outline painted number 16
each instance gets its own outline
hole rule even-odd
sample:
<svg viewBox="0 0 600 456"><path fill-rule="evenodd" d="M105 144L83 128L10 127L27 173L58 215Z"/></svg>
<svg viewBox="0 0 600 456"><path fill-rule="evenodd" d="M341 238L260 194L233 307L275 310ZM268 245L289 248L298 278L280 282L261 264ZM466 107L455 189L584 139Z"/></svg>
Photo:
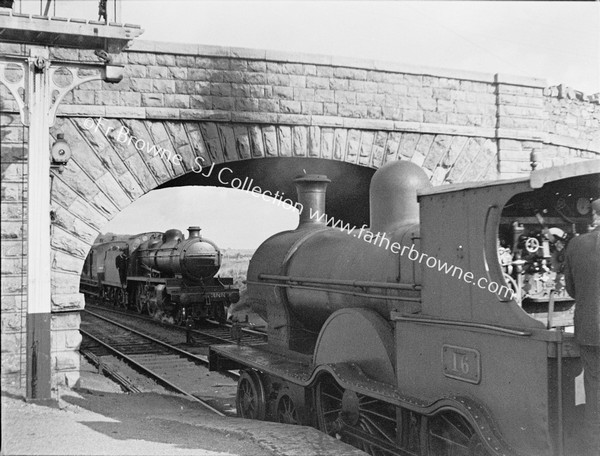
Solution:
<svg viewBox="0 0 600 456"><path fill-rule="evenodd" d="M469 365L467 355L454 352L452 353L453 357L453 364L452 370L455 372L459 372L465 375L469 373Z"/></svg>
<svg viewBox="0 0 600 456"><path fill-rule="evenodd" d="M454 379L477 384L481 381L481 375L480 354L477 350L470 348L443 344L442 353L443 372L445 376Z"/></svg>

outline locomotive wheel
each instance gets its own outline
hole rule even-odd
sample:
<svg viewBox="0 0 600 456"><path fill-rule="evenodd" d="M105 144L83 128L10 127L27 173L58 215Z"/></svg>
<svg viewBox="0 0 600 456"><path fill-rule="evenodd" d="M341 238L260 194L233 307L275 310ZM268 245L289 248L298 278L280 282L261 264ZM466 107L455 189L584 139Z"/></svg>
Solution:
<svg viewBox="0 0 600 456"><path fill-rule="evenodd" d="M243 418L259 420L264 420L266 412L265 392L263 384L258 374L254 371L244 370L239 378L236 397L236 403L237 415Z"/></svg>
<svg viewBox="0 0 600 456"><path fill-rule="evenodd" d="M474 433L471 438L469 442L469 456L489 456L489 454L486 450L484 444L476 433Z"/></svg>
<svg viewBox="0 0 600 456"><path fill-rule="evenodd" d="M156 318L162 314L168 315L171 313L169 311L171 303L170 296L165 293L163 295L164 286L161 290L159 284L152 293L154 299L147 299L147 307L148 313L151 317Z"/></svg>
<svg viewBox="0 0 600 456"><path fill-rule="evenodd" d="M151 317L156 318L159 312L159 309L155 302L151 301L148 301L147 305L147 309L148 313Z"/></svg>
<svg viewBox="0 0 600 456"><path fill-rule="evenodd" d="M220 323L224 323L226 321L227 313L224 304L220 302L216 302L212 304L213 318Z"/></svg>
<svg viewBox="0 0 600 456"><path fill-rule="evenodd" d="M145 300L144 289L143 285L139 285L136 290L135 295L135 307L138 313L141 314L144 312L145 306Z"/></svg>
<svg viewBox="0 0 600 456"><path fill-rule="evenodd" d="M278 422L288 424L292 424L294 425L301 424L299 419L298 414L295 403L293 401L288 395L282 395L279 399L277 405L277 412L276 416Z"/></svg>
<svg viewBox="0 0 600 456"><path fill-rule="evenodd" d="M107 303L109 303L115 305L114 290L112 287L109 287L107 293L106 292L106 297Z"/></svg>
<svg viewBox="0 0 600 456"><path fill-rule="evenodd" d="M487 456L488 454L483 444L466 418L456 412L451 411L439 414L429 419L428 426L429 449L434 454L444 456Z"/></svg>
<svg viewBox="0 0 600 456"><path fill-rule="evenodd" d="M126 292L122 289L118 289L115 293L115 299L116 305L120 307L127 308L127 297Z"/></svg>
<svg viewBox="0 0 600 456"><path fill-rule="evenodd" d="M372 398L342 388L335 380L328 376L320 380L316 389L316 404L319 429L324 432L360 449L373 456L384 456L396 454L396 410L394 406Z"/></svg>

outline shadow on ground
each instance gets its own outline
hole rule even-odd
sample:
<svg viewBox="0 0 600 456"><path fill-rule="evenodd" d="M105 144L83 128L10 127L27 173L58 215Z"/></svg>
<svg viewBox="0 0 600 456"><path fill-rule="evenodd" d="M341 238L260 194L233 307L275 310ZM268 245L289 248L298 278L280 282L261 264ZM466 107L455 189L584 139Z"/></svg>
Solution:
<svg viewBox="0 0 600 456"><path fill-rule="evenodd" d="M102 415L112 421L79 421L84 425L97 432L102 433L114 439L125 440L142 440L175 445L180 448L197 449L247 455L268 455L273 453L253 441L252 435L242 429L236 430L230 424L231 419L222 418L206 410L199 405L186 399L175 396L152 393L124 394L102 392L85 389L78 389L79 397L72 395L63 396L62 401Z"/></svg>

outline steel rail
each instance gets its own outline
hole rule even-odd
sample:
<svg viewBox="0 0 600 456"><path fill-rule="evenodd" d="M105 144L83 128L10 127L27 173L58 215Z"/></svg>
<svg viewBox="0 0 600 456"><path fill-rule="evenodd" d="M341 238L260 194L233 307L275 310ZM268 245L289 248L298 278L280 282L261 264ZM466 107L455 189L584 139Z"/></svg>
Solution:
<svg viewBox="0 0 600 456"><path fill-rule="evenodd" d="M158 374L133 359L129 356L94 336L80 328L80 332L106 348L132 365L143 371L148 375L176 391L197 402L207 409L220 416L225 417L226 415L213 407L206 402L180 388ZM117 324L117 326L123 326ZM107 321L114 323L109 320Z"/></svg>
<svg viewBox="0 0 600 456"><path fill-rule="evenodd" d="M116 371L111 368L101 361L98 356L93 353L89 348L84 348L79 351L94 365L98 368L99 372L109 376L112 379L119 384L129 392L137 393L141 393L141 390L138 388L131 382Z"/></svg>
<svg viewBox="0 0 600 456"><path fill-rule="evenodd" d="M101 319L121 328L125 330L133 333L165 347L172 351L174 351L188 358L192 359L201 363L208 366L208 358L204 356L198 355L193 354L160 340L148 335L115 321L85 309L83 311L97 318Z"/></svg>
<svg viewBox="0 0 600 456"><path fill-rule="evenodd" d="M191 353L181 349L168 343L155 338L115 321L85 309L83 311L95 317L133 333L147 339L172 351L175 351L187 358L198 362L206 366L209 365L208 357ZM236 380L239 380L239 373L232 371L226 371L226 374ZM148 319L145 321L155 322L164 325L164 323L152 319ZM213 337L231 344L232 342L214 336ZM139 316L135 314L125 314L137 317ZM179 326L171 325L175 328L180 328ZM113 311L109 309L108 311ZM200 332L200 334L204 334Z"/></svg>
<svg viewBox="0 0 600 456"><path fill-rule="evenodd" d="M110 308L96 303L90 303L86 306L97 306L99 309L116 314L126 315L126 316L150 322L169 328L182 331L188 331L185 327L178 325L161 321L135 312L128 312L127 310ZM223 343L233 343L231 340L196 329L192 329L191 332L202 336L212 338ZM258 330L246 328L242 328L242 332L247 334L266 338L267 334ZM215 322L214 320L207 320L216 325L220 325L230 329L232 325Z"/></svg>

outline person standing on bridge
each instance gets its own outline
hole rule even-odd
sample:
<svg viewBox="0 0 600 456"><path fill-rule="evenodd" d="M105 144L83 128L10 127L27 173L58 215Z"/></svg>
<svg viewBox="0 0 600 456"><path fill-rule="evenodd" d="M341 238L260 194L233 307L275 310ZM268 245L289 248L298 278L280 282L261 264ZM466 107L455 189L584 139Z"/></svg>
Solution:
<svg viewBox="0 0 600 456"><path fill-rule="evenodd" d="M575 330L575 341L580 345L580 354L584 370L584 384L586 399L585 407L586 447L589 455L600 455L600 299L600 197L592 202L592 212L594 229L589 233L581 235L571 240L566 251L566 260L565 279L567 292L576 300L574 320Z"/></svg>

